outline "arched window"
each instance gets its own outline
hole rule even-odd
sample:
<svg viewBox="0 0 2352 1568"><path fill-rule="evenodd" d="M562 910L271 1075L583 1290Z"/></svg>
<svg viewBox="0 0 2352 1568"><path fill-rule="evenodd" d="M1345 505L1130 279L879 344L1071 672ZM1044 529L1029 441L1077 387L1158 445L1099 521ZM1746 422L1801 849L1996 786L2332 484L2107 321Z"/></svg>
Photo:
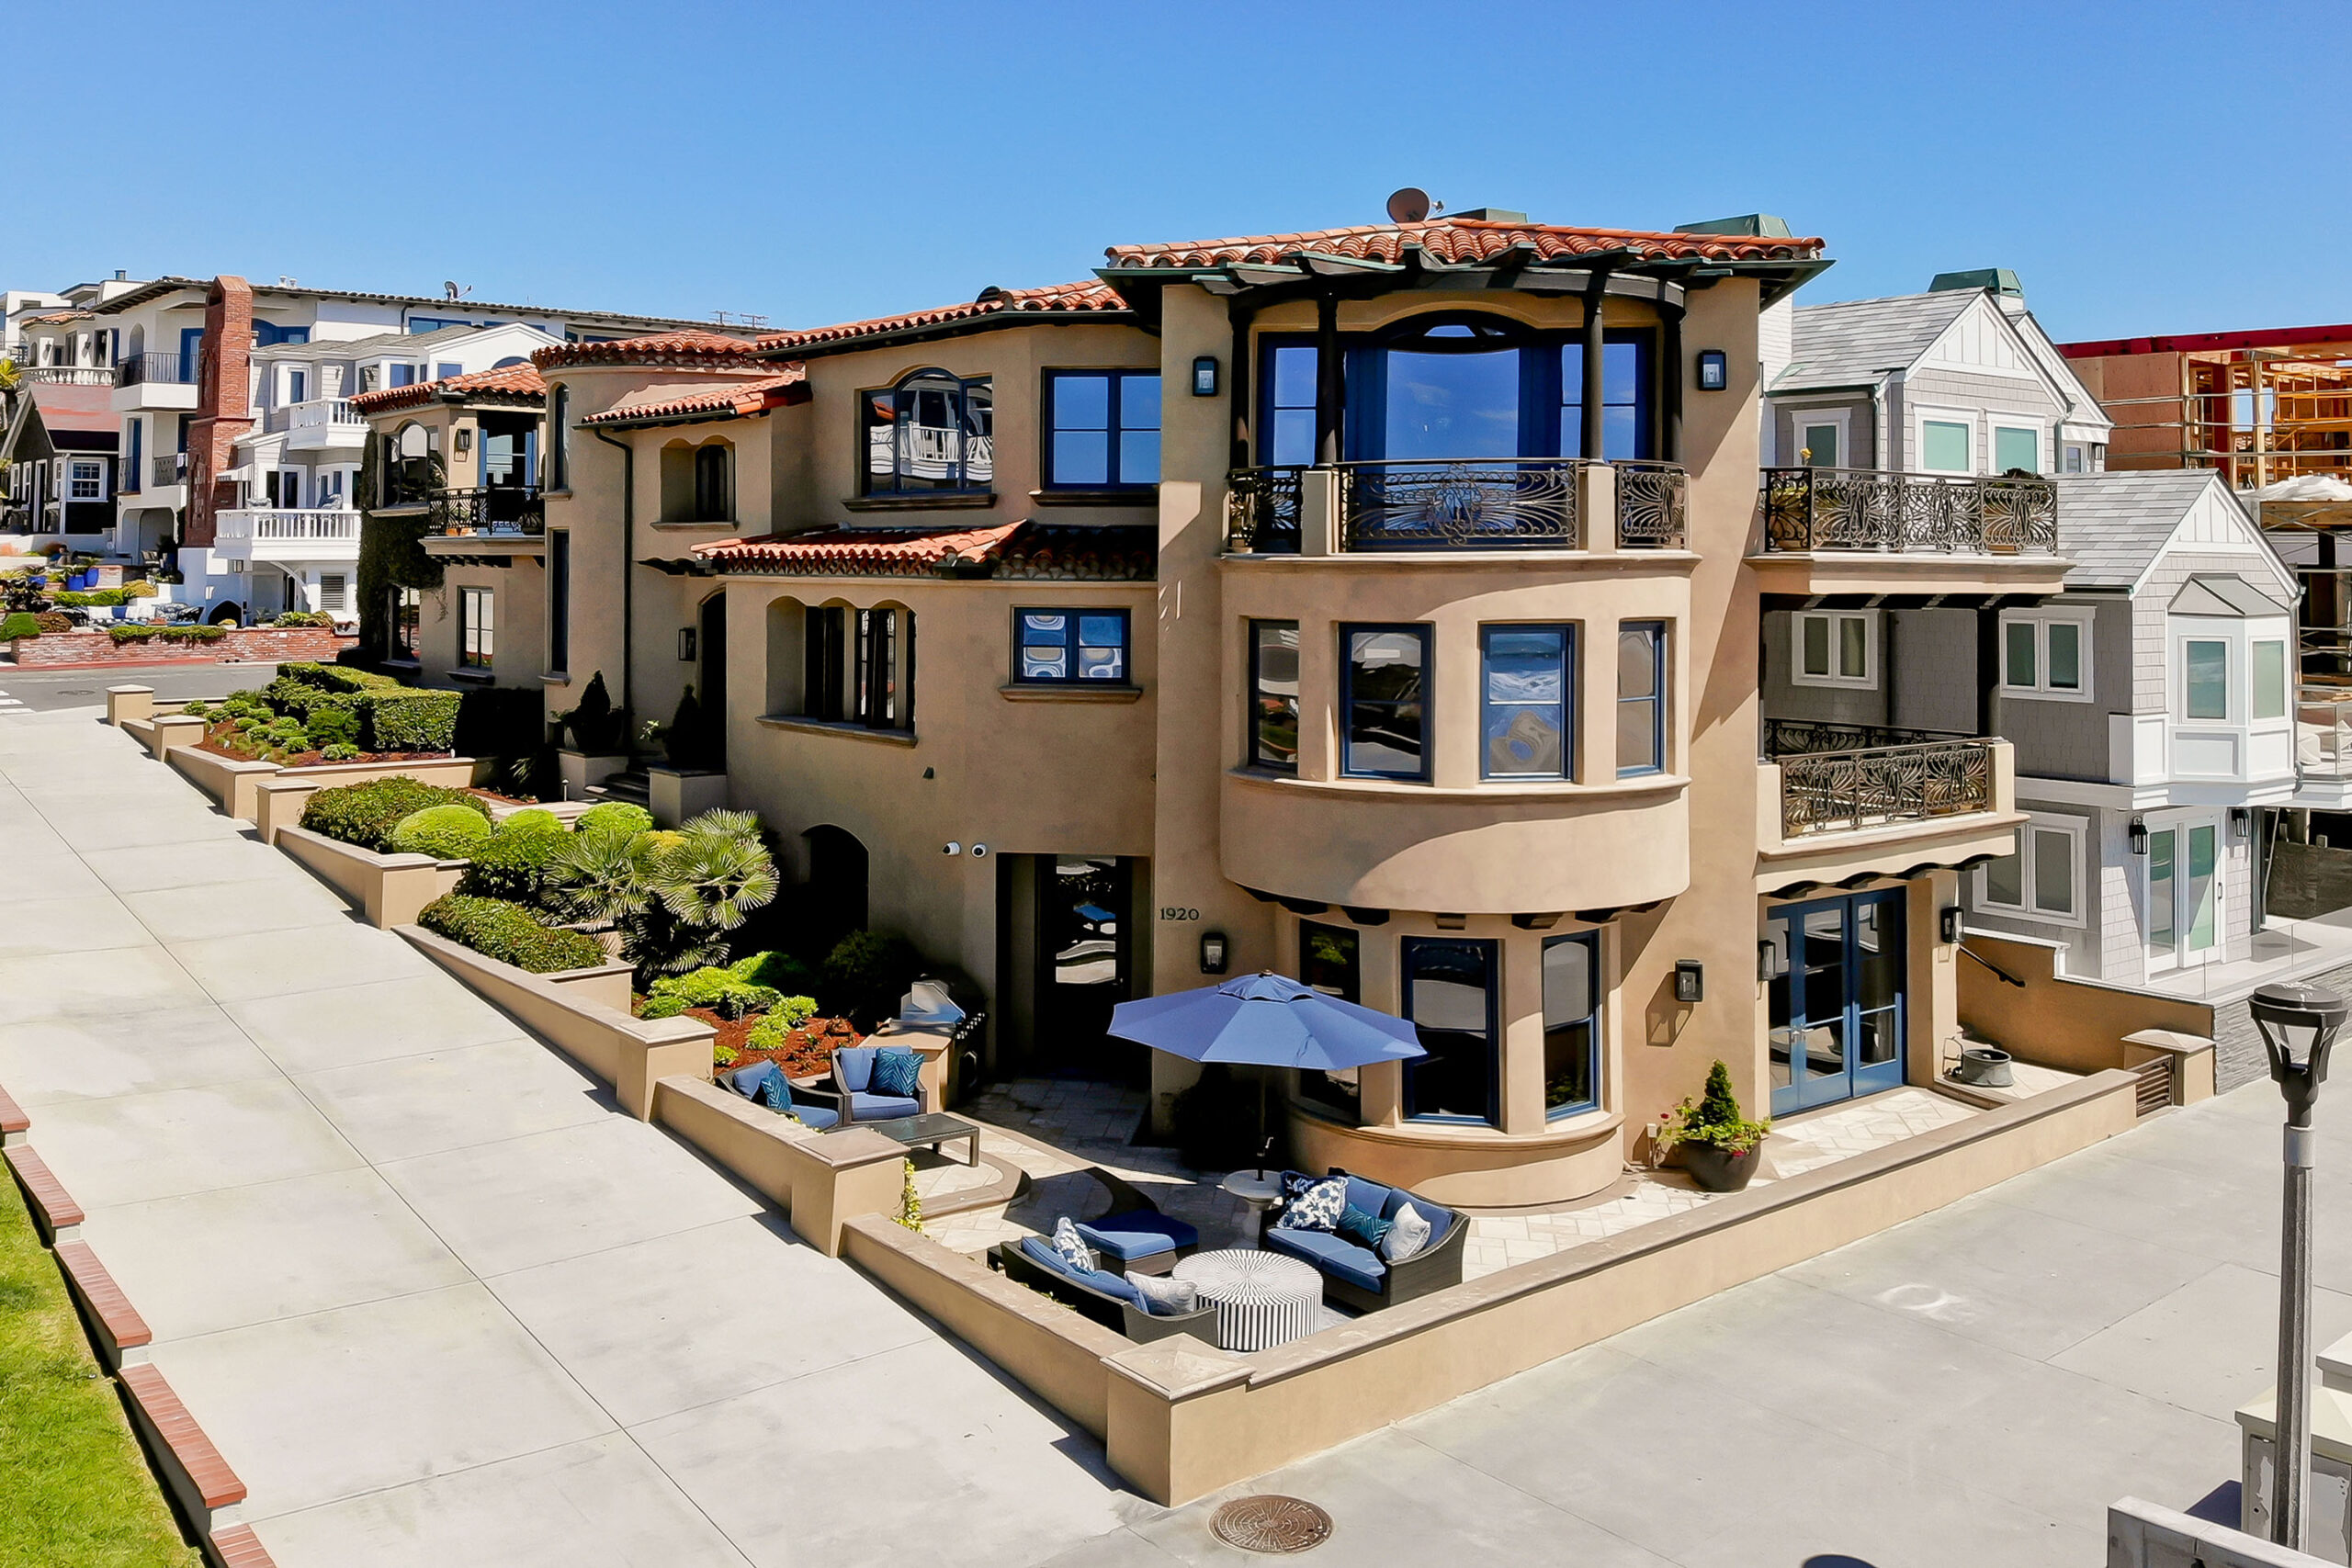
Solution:
<svg viewBox="0 0 2352 1568"><path fill-rule="evenodd" d="M492 368L503 368L525 365L528 362L523 355L510 355L498 359Z"/></svg>
<svg viewBox="0 0 2352 1568"><path fill-rule="evenodd" d="M436 482L438 431L416 422L407 422L385 437L379 504L389 507L421 504L428 501Z"/></svg>
<svg viewBox="0 0 2352 1568"><path fill-rule="evenodd" d="M923 369L903 378L895 387L865 393L866 459L863 488L867 494L987 491L992 483L992 391L988 378L964 379L940 369Z"/></svg>
<svg viewBox="0 0 2352 1568"><path fill-rule="evenodd" d="M724 522L731 518L731 491L728 446L722 442L711 442L695 450L693 471L693 517L697 522Z"/></svg>

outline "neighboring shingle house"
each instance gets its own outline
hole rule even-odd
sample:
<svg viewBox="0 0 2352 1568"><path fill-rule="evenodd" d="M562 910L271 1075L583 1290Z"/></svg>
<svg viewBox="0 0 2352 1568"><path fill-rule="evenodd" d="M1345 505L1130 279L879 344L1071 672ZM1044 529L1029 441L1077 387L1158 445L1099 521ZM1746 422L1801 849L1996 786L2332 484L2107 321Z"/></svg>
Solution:
<svg viewBox="0 0 2352 1568"><path fill-rule="evenodd" d="M1765 370L1769 406L1763 443L1764 464L1952 474L2082 473L2101 469L2111 423L2031 315L2012 272L1991 269L1939 275L1925 294L1794 307L1789 325L1785 364L1779 361L1768 333Z"/></svg>

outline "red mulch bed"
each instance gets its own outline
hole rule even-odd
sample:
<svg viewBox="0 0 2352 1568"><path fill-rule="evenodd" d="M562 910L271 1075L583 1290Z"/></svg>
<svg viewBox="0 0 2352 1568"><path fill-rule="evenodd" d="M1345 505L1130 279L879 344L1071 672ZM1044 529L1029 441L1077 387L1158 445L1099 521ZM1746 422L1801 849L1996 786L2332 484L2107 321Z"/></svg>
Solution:
<svg viewBox="0 0 2352 1568"><path fill-rule="evenodd" d="M802 1080L829 1073L832 1050L863 1043L853 1028L845 1033L829 1032L831 1026L843 1021L819 1018L787 1034L786 1047L775 1052L748 1047L747 1037L761 1019L756 1015L730 1021L711 1009L689 1009L685 1015L711 1024L717 1032L714 1047L729 1047L737 1052L736 1069L763 1059L777 1061L787 1077Z"/></svg>
<svg viewBox="0 0 2352 1568"><path fill-rule="evenodd" d="M266 760L258 749L232 743L232 738L241 737L232 721L211 725L196 749L237 761L248 761ZM447 760L452 752L399 752L379 753L363 752L344 761L352 764L371 764L403 761ZM325 761L318 750L288 754L279 760L282 766L292 768L324 764Z"/></svg>

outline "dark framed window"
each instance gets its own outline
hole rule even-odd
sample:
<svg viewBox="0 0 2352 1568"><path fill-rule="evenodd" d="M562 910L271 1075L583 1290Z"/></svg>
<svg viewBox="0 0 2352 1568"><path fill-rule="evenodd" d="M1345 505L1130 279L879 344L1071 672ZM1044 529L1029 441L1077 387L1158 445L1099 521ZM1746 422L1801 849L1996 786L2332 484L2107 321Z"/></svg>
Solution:
<svg viewBox="0 0 2352 1568"><path fill-rule="evenodd" d="M808 609L805 622L803 712L806 716L881 729L911 729L912 614L893 608L862 610L835 605Z"/></svg>
<svg viewBox="0 0 2352 1568"><path fill-rule="evenodd" d="M1247 756L1250 765L1294 773L1296 769L1299 725L1299 626L1295 621L1258 620L1248 623L1250 666L1250 728Z"/></svg>
<svg viewBox="0 0 2352 1568"><path fill-rule="evenodd" d="M569 387L560 385L553 389L549 401L549 464L548 485L551 490L566 491L569 488Z"/></svg>
<svg viewBox="0 0 2352 1568"><path fill-rule="evenodd" d="M549 673L568 673L571 545L569 529L555 529L548 533L548 667Z"/></svg>
<svg viewBox="0 0 2352 1568"><path fill-rule="evenodd" d="M1652 457L1647 418L1649 372L1648 334L1645 333L1605 333L1602 355L1602 395L1603 457L1611 460ZM1560 346L1557 455L1568 457L1582 456L1583 351L1581 342L1569 342Z"/></svg>
<svg viewBox="0 0 2352 1568"><path fill-rule="evenodd" d="M1316 461L1317 350L1312 342L1274 342L1264 347L1261 460L1270 464L1310 464Z"/></svg>
<svg viewBox="0 0 2352 1568"><path fill-rule="evenodd" d="M1543 947L1543 997L1544 1036L1544 1091L1546 1116L1558 1117L1600 1108L1601 1070L1601 988L1598 933L1586 932L1547 939Z"/></svg>
<svg viewBox="0 0 2352 1568"><path fill-rule="evenodd" d="M693 478L694 519L698 522L720 522L731 519L729 449L723 443L712 442L696 448L694 455Z"/></svg>
<svg viewBox="0 0 2352 1568"><path fill-rule="evenodd" d="M1360 1002L1362 990L1361 934L1357 930L1303 919L1299 924L1299 979L1317 991L1351 1002ZM1362 1121L1358 1069L1339 1072L1303 1070L1297 1074L1297 1089L1302 1100L1352 1126Z"/></svg>
<svg viewBox="0 0 2352 1568"><path fill-rule="evenodd" d="M1627 776L1662 772L1666 764L1666 726L1668 666L1668 627L1665 622L1627 622L1620 624L1618 659L1617 738L1618 774Z"/></svg>
<svg viewBox="0 0 2352 1568"><path fill-rule="evenodd" d="M1573 753L1574 632L1569 626L1481 626L1481 696L1482 777L1564 779L1569 776Z"/></svg>
<svg viewBox="0 0 2352 1568"><path fill-rule="evenodd" d="M1430 772L1426 738L1426 684L1430 664L1430 627L1420 625L1340 626L1342 724L1340 773L1353 776L1426 780Z"/></svg>
<svg viewBox="0 0 2352 1568"><path fill-rule="evenodd" d="M965 379L935 368L914 372L892 388L868 392L864 396L865 456L862 489L869 495L915 494L942 491L986 491L992 483L992 392L988 378Z"/></svg>
<svg viewBox="0 0 2352 1568"><path fill-rule="evenodd" d="M459 668L487 670L492 668L494 601L492 589L481 587L460 587L460 621Z"/></svg>
<svg viewBox="0 0 2352 1568"><path fill-rule="evenodd" d="M1047 489L1139 489L1158 484L1160 475L1161 392L1159 372L1046 371L1045 380L1045 422L1047 432L1044 483Z"/></svg>
<svg viewBox="0 0 2352 1568"><path fill-rule="evenodd" d="M1017 641L1014 678L1018 683L1051 684L1094 682L1125 682L1128 678L1129 613L1123 609L1094 610L1017 609L1014 614Z"/></svg>
<svg viewBox="0 0 2352 1568"><path fill-rule="evenodd" d="M1414 1024L1426 1055L1404 1064L1404 1113L1411 1119L1494 1123L1500 1118L1498 1039L1498 944L1486 939L1405 938L1400 948L1403 1016Z"/></svg>

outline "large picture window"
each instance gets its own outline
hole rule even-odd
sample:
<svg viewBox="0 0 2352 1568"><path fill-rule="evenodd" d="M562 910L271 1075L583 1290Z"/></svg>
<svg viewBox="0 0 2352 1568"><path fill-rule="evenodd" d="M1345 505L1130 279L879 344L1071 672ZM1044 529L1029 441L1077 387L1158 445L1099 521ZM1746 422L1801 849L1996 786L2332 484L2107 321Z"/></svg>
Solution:
<svg viewBox="0 0 2352 1568"><path fill-rule="evenodd" d="M2083 851L2087 828L2081 819L2035 815L2018 833L2018 849L1978 868L1975 904L1981 908L2064 924L2083 924Z"/></svg>
<svg viewBox="0 0 2352 1568"><path fill-rule="evenodd" d="M1160 475L1161 377L1156 372L1049 371L1045 383L1047 428L1045 484L1047 489L1138 489L1158 484Z"/></svg>
<svg viewBox="0 0 2352 1568"><path fill-rule="evenodd" d="M988 378L963 379L941 370L921 370L893 387L865 394L865 460L863 489L869 495L915 494L943 491L985 491L992 485L992 394Z"/></svg>
<svg viewBox="0 0 2352 1568"><path fill-rule="evenodd" d="M1250 702L1249 763L1253 766L1293 772L1296 771L1299 728L1299 629L1296 622L1260 620L1249 623Z"/></svg>
<svg viewBox="0 0 2352 1568"><path fill-rule="evenodd" d="M1600 953L1597 933L1579 933L1548 939L1543 949L1545 1106L1547 1116L1557 1117L1599 1108L1600 1100L1601 1055Z"/></svg>
<svg viewBox="0 0 2352 1568"><path fill-rule="evenodd" d="M2183 641L2183 717L2194 720L2227 721L2230 717L2229 685L2229 644L2226 640L2192 638Z"/></svg>
<svg viewBox="0 0 2352 1568"><path fill-rule="evenodd" d="M1425 682L1430 662L1429 627L1422 626L1344 626L1340 629L1343 681L1340 772L1346 775L1419 780L1428 778Z"/></svg>
<svg viewBox="0 0 2352 1568"><path fill-rule="evenodd" d="M1572 749L1571 714L1573 633L1566 626L1488 626L1481 628L1482 776L1489 778L1566 778Z"/></svg>
<svg viewBox="0 0 2352 1568"><path fill-rule="evenodd" d="M2088 660L2090 626L2079 618L2013 614L2004 615L2002 623L2003 686L2007 694L2080 700L2089 697Z"/></svg>
<svg viewBox="0 0 2352 1568"><path fill-rule="evenodd" d="M807 716L876 729L911 729L911 694L906 688L911 678L913 615L894 608L855 609L835 605L808 609L805 624L803 711Z"/></svg>
<svg viewBox="0 0 2352 1568"><path fill-rule="evenodd" d="M1125 610L1069 610L1022 609L1015 612L1018 640L1015 679L1020 683L1049 684L1096 682L1119 683L1127 681L1128 613Z"/></svg>
<svg viewBox="0 0 2352 1568"><path fill-rule="evenodd" d="M1410 1118L1492 1123L1498 1120L1499 1099L1497 1041L1498 952L1496 943L1483 940L1406 938L1400 951L1405 1019L1412 1022L1427 1055L1404 1065L1404 1111Z"/></svg>
<svg viewBox="0 0 2352 1568"><path fill-rule="evenodd" d="M1664 622L1629 622L1621 624L1619 634L1617 719L1618 774L1627 776L1662 772L1665 767L1668 662L1668 631Z"/></svg>
<svg viewBox="0 0 2352 1568"><path fill-rule="evenodd" d="M1304 985L1348 1002L1360 1002L1362 990L1361 934L1353 929L1303 919L1299 925L1299 976ZM1335 1072L1303 1070L1298 1074L1298 1090L1303 1099L1353 1126L1362 1116L1358 1068Z"/></svg>

